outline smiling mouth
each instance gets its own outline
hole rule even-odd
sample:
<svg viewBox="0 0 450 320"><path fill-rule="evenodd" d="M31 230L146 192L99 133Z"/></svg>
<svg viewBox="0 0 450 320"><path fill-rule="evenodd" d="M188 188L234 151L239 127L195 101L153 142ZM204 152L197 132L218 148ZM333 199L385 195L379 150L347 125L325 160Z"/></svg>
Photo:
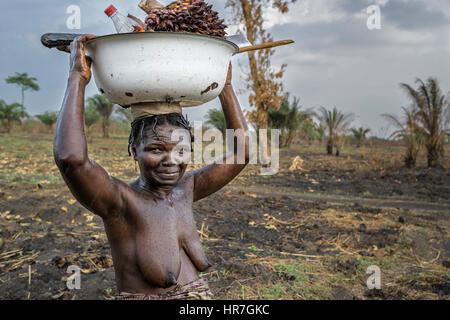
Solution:
<svg viewBox="0 0 450 320"><path fill-rule="evenodd" d="M158 172L158 175L162 177L173 178L173 177L177 177L179 175L179 171L175 171L177 172Z"/></svg>

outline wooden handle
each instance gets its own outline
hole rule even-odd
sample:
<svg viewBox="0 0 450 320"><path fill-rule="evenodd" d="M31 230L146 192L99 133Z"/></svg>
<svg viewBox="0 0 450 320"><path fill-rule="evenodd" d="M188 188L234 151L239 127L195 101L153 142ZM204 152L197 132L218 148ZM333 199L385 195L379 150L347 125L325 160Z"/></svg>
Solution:
<svg viewBox="0 0 450 320"><path fill-rule="evenodd" d="M280 46L287 45L295 42L292 40L280 40L282 41L271 42L255 45L251 46L243 47L239 49L238 53L241 53L251 51L265 49Z"/></svg>

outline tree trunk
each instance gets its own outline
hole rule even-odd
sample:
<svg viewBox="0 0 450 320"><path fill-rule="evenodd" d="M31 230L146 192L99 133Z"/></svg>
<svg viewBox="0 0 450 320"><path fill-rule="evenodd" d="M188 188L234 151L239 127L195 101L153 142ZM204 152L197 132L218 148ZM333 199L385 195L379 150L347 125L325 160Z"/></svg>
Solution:
<svg viewBox="0 0 450 320"><path fill-rule="evenodd" d="M252 27L251 7L247 0L240 0L241 4L246 27L246 33L248 41L253 45L255 41L255 36L254 31ZM253 87L252 89L256 96L260 95L259 89L260 87L258 82L259 76L257 64L254 51L249 51L248 53L250 72L251 77L253 81ZM257 105L257 111L259 114L260 109Z"/></svg>
<svg viewBox="0 0 450 320"><path fill-rule="evenodd" d="M261 164L265 167L269 167L270 165L269 149L270 141L268 136L267 139L266 143L261 143L259 144L260 150L260 154L261 158L260 160ZM266 135L268 132L268 121L267 117L264 117L264 114L260 114L258 111L258 122L259 130L264 129L266 130Z"/></svg>
<svg viewBox="0 0 450 320"><path fill-rule="evenodd" d="M248 76L248 80L249 88L254 95L253 104L256 109L256 121L260 129L268 129L268 112L271 106L272 102L267 102L263 99L266 93L269 88L266 88L266 81L268 81L270 85L272 80L266 79L266 63L270 61L259 57L255 51L249 51L248 54L250 74ZM247 38L250 43L255 44L259 36L264 37L263 28L259 21L255 21L255 15L258 15L259 11L255 13L255 11L260 9L259 4L254 6L254 2L247 0L236 0L236 3L240 3L243 17L243 21L245 25ZM267 145L260 145L261 157L260 161L266 166L270 165L269 153L270 149L268 140ZM271 36L268 33L265 37Z"/></svg>
<svg viewBox="0 0 450 320"><path fill-rule="evenodd" d="M252 27L251 7L247 0L240 0L241 4L246 27L246 32L248 41L252 44L254 44L255 38L254 31ZM254 51L249 51L248 54L251 72L253 79L257 79L258 72L256 64L255 53Z"/></svg>
<svg viewBox="0 0 450 320"><path fill-rule="evenodd" d="M109 138L109 120L104 119L102 122L103 138Z"/></svg>
<svg viewBox="0 0 450 320"><path fill-rule="evenodd" d="M247 0L240 0L243 14L245 22L247 39L250 43L254 44L255 38L254 30L252 26L252 21L251 6ZM256 96L261 96L259 78L258 68L256 60L254 51L249 51L248 54L250 71L250 75L253 82L252 85L252 90ZM261 105L256 105L257 118L257 122L260 129L268 129L268 117L266 107ZM264 144L259 147L262 148L262 159L260 160L263 164L267 163L269 166L268 147Z"/></svg>
<svg viewBox="0 0 450 320"><path fill-rule="evenodd" d="M429 148L428 150L427 157L428 163L428 167L435 168L442 168L442 166L440 162L439 152L434 148Z"/></svg>
<svg viewBox="0 0 450 320"><path fill-rule="evenodd" d="M328 139L327 146L327 153L328 155L332 155L333 153L333 141L330 137L330 139Z"/></svg>
<svg viewBox="0 0 450 320"><path fill-rule="evenodd" d="M11 133L12 125L11 121L7 120L5 124L6 130L8 134Z"/></svg>
<svg viewBox="0 0 450 320"><path fill-rule="evenodd" d="M25 91L23 87L22 89L22 105L24 108L24 91Z"/></svg>
<svg viewBox="0 0 450 320"><path fill-rule="evenodd" d="M410 155L406 155L404 161L406 169L407 168L414 168L416 165L416 158L413 157L415 156Z"/></svg>
<svg viewBox="0 0 450 320"><path fill-rule="evenodd" d="M92 127L90 126L91 127L87 127L86 130L87 141L90 143L93 141L92 132Z"/></svg>

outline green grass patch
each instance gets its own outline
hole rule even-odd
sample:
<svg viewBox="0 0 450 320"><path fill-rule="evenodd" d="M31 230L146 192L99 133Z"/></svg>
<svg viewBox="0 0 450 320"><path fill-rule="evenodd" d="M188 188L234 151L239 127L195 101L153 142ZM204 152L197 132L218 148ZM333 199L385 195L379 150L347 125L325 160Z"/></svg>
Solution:
<svg viewBox="0 0 450 320"><path fill-rule="evenodd" d="M327 299L330 293L330 289L312 278L311 276L316 269L309 265L308 261L297 261L289 260L275 266L275 270L277 271L278 281L273 285L264 289L260 296L264 299Z"/></svg>

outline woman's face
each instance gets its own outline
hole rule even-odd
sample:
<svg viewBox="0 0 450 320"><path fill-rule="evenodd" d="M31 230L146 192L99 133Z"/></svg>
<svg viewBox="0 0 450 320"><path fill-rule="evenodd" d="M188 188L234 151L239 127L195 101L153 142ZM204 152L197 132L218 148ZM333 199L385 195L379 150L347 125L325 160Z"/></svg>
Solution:
<svg viewBox="0 0 450 320"><path fill-rule="evenodd" d="M165 123L165 124L156 126L155 130L158 135L157 137L149 126L145 130L144 137L134 150L134 158L139 164L141 174L145 177L148 182L155 186L175 186L183 175L190 160L190 155L191 149L189 132L185 129Z"/></svg>

